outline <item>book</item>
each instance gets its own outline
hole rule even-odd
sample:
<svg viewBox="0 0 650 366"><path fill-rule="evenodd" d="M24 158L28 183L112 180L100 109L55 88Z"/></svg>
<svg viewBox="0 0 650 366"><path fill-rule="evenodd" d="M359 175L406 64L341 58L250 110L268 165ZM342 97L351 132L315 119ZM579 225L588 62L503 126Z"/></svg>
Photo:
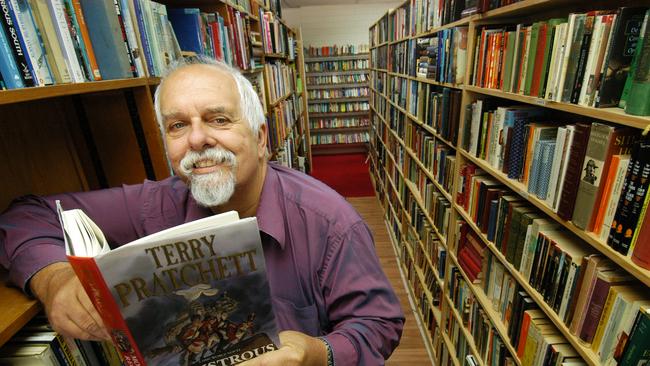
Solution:
<svg viewBox="0 0 650 366"><path fill-rule="evenodd" d="M620 196L620 190L622 187L622 182L626 172L630 156L618 154L612 156L609 170L604 182L605 186L603 190L602 199L596 204L597 211L595 211L596 217L594 223L593 232L599 236L603 228L608 207L616 205ZM611 224L611 218L604 225L607 229Z"/></svg>
<svg viewBox="0 0 650 366"><path fill-rule="evenodd" d="M625 107L625 112L633 115L646 116L650 115L650 63L646 61L650 58L650 24L650 8L646 14L640 34L640 38L638 39L637 50L639 54L635 69L630 72L629 77L631 80L630 88Z"/></svg>
<svg viewBox="0 0 650 366"><path fill-rule="evenodd" d="M127 364L176 364L203 365L209 362L235 364L275 349L279 343L278 331L273 312L257 221L255 217L239 219L237 213L233 211L191 222L158 232L111 250L99 228L80 209L64 211L59 207L59 214L64 233L66 252L70 263L100 315L114 343Z"/></svg>
<svg viewBox="0 0 650 366"><path fill-rule="evenodd" d="M647 365L650 360L650 310L646 307L639 308L639 310L622 357L619 363L620 366L628 366Z"/></svg>
<svg viewBox="0 0 650 366"><path fill-rule="evenodd" d="M107 80L125 78L129 78L133 76L131 68L127 49L124 44L123 35L113 1L101 1L81 0L81 4L83 15L85 19L88 31L96 56L99 69L102 79Z"/></svg>
<svg viewBox="0 0 650 366"><path fill-rule="evenodd" d="M594 209L601 196L606 184L602 180L608 176L612 155L629 153L638 132L632 129L615 127L599 123L594 123L591 128L586 154L581 171L582 177L579 184L575 206L572 218L573 224L582 229L589 231L593 230L595 218Z"/></svg>
<svg viewBox="0 0 650 366"><path fill-rule="evenodd" d="M58 362L49 346L42 344L21 344L9 343L0 348L0 364L7 365L58 365Z"/></svg>
<svg viewBox="0 0 650 366"><path fill-rule="evenodd" d="M617 17L611 35L611 43L605 58L604 73L602 81L595 102L595 107L612 107L618 105L626 82L638 40L640 28L643 22L645 7L622 7L618 9Z"/></svg>

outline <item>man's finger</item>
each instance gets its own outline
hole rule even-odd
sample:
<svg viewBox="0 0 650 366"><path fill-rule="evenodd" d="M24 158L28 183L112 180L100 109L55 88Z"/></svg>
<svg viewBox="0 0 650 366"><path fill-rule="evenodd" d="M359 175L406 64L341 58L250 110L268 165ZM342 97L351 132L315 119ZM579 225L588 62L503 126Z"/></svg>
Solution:
<svg viewBox="0 0 650 366"><path fill-rule="evenodd" d="M79 293L78 299L81 304L86 311L87 315L94 321L94 327L88 329L89 332L96 336L100 339L109 341L110 337L98 312L89 298L85 293Z"/></svg>

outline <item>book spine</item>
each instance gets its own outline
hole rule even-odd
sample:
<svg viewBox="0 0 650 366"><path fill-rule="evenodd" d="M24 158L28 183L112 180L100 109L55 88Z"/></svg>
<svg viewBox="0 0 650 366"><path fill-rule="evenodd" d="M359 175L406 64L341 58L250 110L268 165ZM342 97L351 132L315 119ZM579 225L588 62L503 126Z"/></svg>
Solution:
<svg viewBox="0 0 650 366"><path fill-rule="evenodd" d="M12 11L13 20L20 30L21 41L29 63L32 74L35 78L35 81L38 86L52 85L54 81L39 32L35 24L30 7L26 0L10 0L9 6Z"/></svg>
<svg viewBox="0 0 650 366"><path fill-rule="evenodd" d="M72 0L71 4L73 8L78 28L81 34L81 38L83 42L85 52L88 62L88 66L95 81L102 80L94 50L92 45L83 13L81 7L80 0Z"/></svg>
<svg viewBox="0 0 650 366"><path fill-rule="evenodd" d="M639 50L639 58L634 71L630 74L632 80L628 97L625 108L625 112L629 114L641 116L646 116L650 115L650 62L647 61L650 59L650 25L648 25L648 19L650 16L650 9L646 13L646 19L644 22L644 28L638 41L637 47Z"/></svg>
<svg viewBox="0 0 650 366"><path fill-rule="evenodd" d="M68 27L68 23L63 0L51 0L47 2L48 8L56 30L57 37L61 46L63 56L71 76L71 80L74 82L85 82L85 77L75 51L74 43Z"/></svg>
<svg viewBox="0 0 650 366"><path fill-rule="evenodd" d="M115 344L123 344L127 341L130 347L120 347L120 352L124 360L125 365L145 365L144 359L138 348L128 327L120 312L120 310L103 278L94 258L90 257L80 257L68 256L69 261L84 287L97 311L101 315L105 326L111 335L112 339Z"/></svg>
<svg viewBox="0 0 650 366"><path fill-rule="evenodd" d="M142 2L147 0L128 0L133 2L134 8L135 17L137 21L137 27L139 28L140 38L141 42L148 73L149 76L153 76L157 75L154 68L152 52L151 47L149 43L148 31L145 25L145 19L142 7L143 7Z"/></svg>
<svg viewBox="0 0 650 366"><path fill-rule="evenodd" d="M638 42L639 40L637 38L637 42L632 60L630 64L629 70L621 95L618 106L624 109L626 108L627 101L632 83L633 75L636 70L638 63L640 59L642 49L639 47ZM639 35L644 34L648 26L648 22L650 19L650 10L647 10L645 15Z"/></svg>
<svg viewBox="0 0 650 366"><path fill-rule="evenodd" d="M2 11L2 25L8 41L11 46L14 59L15 59L21 78L25 86L28 87L35 86L36 82L30 70L30 65L26 55L26 51L21 41L21 37L19 34L19 30L13 19L9 2L9 0L0 0L0 8Z"/></svg>
<svg viewBox="0 0 650 366"><path fill-rule="evenodd" d="M590 127L586 125L577 124L575 129L573 141L570 152L561 197L558 206L557 215L568 221L573 215L581 173L586 151Z"/></svg>

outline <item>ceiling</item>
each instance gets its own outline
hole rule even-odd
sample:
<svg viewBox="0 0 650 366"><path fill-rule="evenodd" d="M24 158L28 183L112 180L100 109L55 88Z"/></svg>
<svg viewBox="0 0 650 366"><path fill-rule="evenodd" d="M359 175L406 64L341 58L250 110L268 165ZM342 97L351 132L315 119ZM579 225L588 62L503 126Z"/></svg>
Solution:
<svg viewBox="0 0 650 366"><path fill-rule="evenodd" d="M294 8L310 6L335 5L365 4L372 4L395 3L395 0L323 0L282 0L282 8Z"/></svg>

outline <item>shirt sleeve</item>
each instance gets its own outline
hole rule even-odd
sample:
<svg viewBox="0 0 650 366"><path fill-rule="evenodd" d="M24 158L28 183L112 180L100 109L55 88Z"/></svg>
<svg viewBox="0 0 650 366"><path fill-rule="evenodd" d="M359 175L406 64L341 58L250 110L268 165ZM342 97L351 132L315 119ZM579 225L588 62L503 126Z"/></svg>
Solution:
<svg viewBox="0 0 650 366"><path fill-rule="evenodd" d="M111 247L134 240L141 234L137 224L143 196L142 191L143 184L95 191L62 194L45 197L27 196L16 199L0 217L0 264L9 270L9 280L29 294L28 280L39 270L52 263L66 261L62 232L55 206L56 200L60 200L64 209L81 208L102 229Z"/></svg>
<svg viewBox="0 0 650 366"><path fill-rule="evenodd" d="M362 222L358 222L330 245L321 277L329 320L334 329L324 337L331 343L335 365L382 365L399 343L404 323L404 316L399 301L383 271L375 252L374 243L369 228Z"/></svg>

